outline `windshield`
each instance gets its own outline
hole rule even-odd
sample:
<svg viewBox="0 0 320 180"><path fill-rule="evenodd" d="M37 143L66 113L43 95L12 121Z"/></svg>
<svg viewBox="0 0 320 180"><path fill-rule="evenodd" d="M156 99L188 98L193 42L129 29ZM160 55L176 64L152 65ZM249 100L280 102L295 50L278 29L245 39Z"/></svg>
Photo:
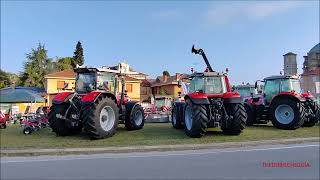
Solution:
<svg viewBox="0 0 320 180"><path fill-rule="evenodd" d="M235 90L238 91L242 97L250 96L252 94L250 93L257 94L256 89L252 88L239 88Z"/></svg>
<svg viewBox="0 0 320 180"><path fill-rule="evenodd" d="M224 87L223 80L222 82L222 77L216 76L218 77L201 77L197 76L193 78L190 83L190 92L201 92L209 94L218 94L226 92L226 90Z"/></svg>
<svg viewBox="0 0 320 180"><path fill-rule="evenodd" d="M87 93L92 91L95 90L96 84L96 76L95 72L89 72L85 73L79 73L77 77L76 84L76 92L80 93Z"/></svg>
<svg viewBox="0 0 320 180"><path fill-rule="evenodd" d="M298 93L301 93L300 83L298 79L284 79L283 81L282 79L281 86L281 91L284 92L292 91L292 90Z"/></svg>
<svg viewBox="0 0 320 180"><path fill-rule="evenodd" d="M98 72L97 75L97 85L98 89L103 90L114 92L116 87L115 88L116 84L115 75L111 73L105 72Z"/></svg>

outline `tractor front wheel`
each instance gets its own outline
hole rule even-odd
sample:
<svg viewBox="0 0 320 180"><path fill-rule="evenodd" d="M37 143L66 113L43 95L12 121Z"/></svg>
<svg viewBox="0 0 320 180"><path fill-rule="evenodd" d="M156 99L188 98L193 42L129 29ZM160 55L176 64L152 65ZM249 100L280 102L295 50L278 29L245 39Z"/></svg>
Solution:
<svg viewBox="0 0 320 180"><path fill-rule="evenodd" d="M119 116L118 109L116 104L111 98L100 96L93 104L86 106L83 108L82 117L84 130L91 139L100 139L113 136L115 133L118 126L118 122Z"/></svg>
<svg viewBox="0 0 320 180"><path fill-rule="evenodd" d="M305 110L303 104L295 99L289 98L283 99L285 98L281 98L279 99L275 99L273 103L272 103L270 107L271 119L274 126L279 129L285 129L292 130L301 127L304 122L305 118Z"/></svg>
<svg viewBox="0 0 320 180"><path fill-rule="evenodd" d="M247 113L246 112L245 107L243 104L239 103L240 104L227 104L225 107L228 114L229 118L225 118L226 123L221 123L223 124L221 127L222 131L226 134L233 135L239 135L245 127L247 117Z"/></svg>
<svg viewBox="0 0 320 180"><path fill-rule="evenodd" d="M188 99L186 105L185 103L184 111L184 115L185 131L186 135L190 136L188 137L198 138L203 136L206 132L207 125L209 121L208 118L207 109L205 105L198 105L194 104L189 100Z"/></svg>
<svg viewBox="0 0 320 180"><path fill-rule="evenodd" d="M132 109L130 108L125 110L129 110L126 113L125 127L128 129L126 130L135 130L142 129L144 125L145 120L144 111L142 107L138 104L135 104Z"/></svg>
<svg viewBox="0 0 320 180"><path fill-rule="evenodd" d="M254 124L255 118L254 110L252 105L246 103L245 102L244 107L246 111L247 116L245 117L247 117L246 122L246 126L252 126Z"/></svg>
<svg viewBox="0 0 320 180"><path fill-rule="evenodd" d="M29 135L30 134L34 131L33 130L31 127L28 126L23 129L23 134Z"/></svg>
<svg viewBox="0 0 320 180"><path fill-rule="evenodd" d="M181 103L176 103L173 105L172 112L172 121L171 121L173 128L177 129L181 129L183 128L182 121L183 116L182 118L183 104Z"/></svg>
<svg viewBox="0 0 320 180"><path fill-rule="evenodd" d="M48 119L50 127L51 127L53 132L54 132L59 136L65 136L73 134L77 134L81 132L82 131L82 127L71 127L67 124L66 120L59 118L65 116L66 110L66 108L67 110L69 105L67 104L62 104L56 105L58 104L53 104L50 109L50 111L48 115Z"/></svg>

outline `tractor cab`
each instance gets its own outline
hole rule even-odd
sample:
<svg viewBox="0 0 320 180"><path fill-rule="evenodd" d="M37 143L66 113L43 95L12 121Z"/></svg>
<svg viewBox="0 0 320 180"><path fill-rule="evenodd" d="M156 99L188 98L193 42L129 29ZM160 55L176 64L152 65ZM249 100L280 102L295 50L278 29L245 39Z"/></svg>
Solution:
<svg viewBox="0 0 320 180"><path fill-rule="evenodd" d="M227 92L226 82L225 80L225 76L226 75L215 72L206 72L202 73L195 73L193 74L189 77L190 81L189 93L196 93L215 94L222 94L226 92Z"/></svg>
<svg viewBox="0 0 320 180"><path fill-rule="evenodd" d="M315 125L319 120L319 108L315 101L315 98L308 92L302 94L299 79L297 76L289 76L281 75L279 76L270 76L259 82L264 82L264 91L263 95L259 98L252 98L248 100L245 104L245 106L248 116L246 123L247 125L260 124L262 123L265 124L270 120L275 127L281 129L296 129L302 126L307 127L311 127ZM255 88L257 88L258 80L255 84Z"/></svg>
<svg viewBox="0 0 320 180"><path fill-rule="evenodd" d="M270 76L272 77L263 78L265 79L261 82L264 82L264 102L266 105L270 105L272 98L281 93L288 93L295 94L299 94L301 93L301 89L300 84L298 77L294 76Z"/></svg>
<svg viewBox="0 0 320 180"><path fill-rule="evenodd" d="M78 68L74 70L77 73L76 78L76 82L75 89L77 93L81 94L85 94L89 93L93 91L102 91L111 92L115 94L116 94L116 90L117 82L116 74L112 72L104 71L103 69L93 68Z"/></svg>
<svg viewBox="0 0 320 180"><path fill-rule="evenodd" d="M247 98L258 94L258 92L254 85L239 85L235 87L235 91L239 92L241 97L243 97L245 99Z"/></svg>

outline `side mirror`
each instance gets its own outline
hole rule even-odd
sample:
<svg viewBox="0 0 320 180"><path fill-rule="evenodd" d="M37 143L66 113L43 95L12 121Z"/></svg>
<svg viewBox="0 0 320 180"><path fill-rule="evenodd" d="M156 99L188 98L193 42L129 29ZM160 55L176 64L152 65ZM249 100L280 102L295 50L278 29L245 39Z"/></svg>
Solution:
<svg viewBox="0 0 320 180"><path fill-rule="evenodd" d="M182 85L182 80L179 80L178 83L178 87L181 87Z"/></svg>
<svg viewBox="0 0 320 180"><path fill-rule="evenodd" d="M255 84L255 88L256 90L258 86L258 82L256 80Z"/></svg>

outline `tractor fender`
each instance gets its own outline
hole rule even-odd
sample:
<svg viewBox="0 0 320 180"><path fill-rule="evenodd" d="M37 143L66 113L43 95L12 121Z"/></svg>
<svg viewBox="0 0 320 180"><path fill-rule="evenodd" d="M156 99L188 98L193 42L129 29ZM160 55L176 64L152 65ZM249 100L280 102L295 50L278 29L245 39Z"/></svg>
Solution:
<svg viewBox="0 0 320 180"><path fill-rule="evenodd" d="M284 98L289 99L287 98L292 98L300 102L305 102L306 100L306 98L296 95L288 94L278 94L280 95L275 95L277 96L273 97L270 103L271 104L277 99Z"/></svg>
<svg viewBox="0 0 320 180"><path fill-rule="evenodd" d="M198 96L186 95L184 98L186 102L188 98L193 104L204 105L209 105L210 103L210 102L207 97L208 96Z"/></svg>
<svg viewBox="0 0 320 180"><path fill-rule="evenodd" d="M311 93L307 92L308 93L302 93L301 96L307 99L312 99L310 100L316 101L316 99Z"/></svg>
<svg viewBox="0 0 320 180"><path fill-rule="evenodd" d="M223 103L226 104L234 104L243 103L243 98L239 97L234 97L236 98L227 98L223 99Z"/></svg>
<svg viewBox="0 0 320 180"><path fill-rule="evenodd" d="M96 102L96 100L99 98L97 97L104 96L110 98L111 98L116 104L117 102L115 95L111 93L105 92L93 91L89 93L82 97L81 102L85 104L90 104Z"/></svg>
<svg viewBox="0 0 320 180"><path fill-rule="evenodd" d="M54 98L52 101L52 104L61 104L68 101L71 97L73 94L72 92L61 92L63 93L58 93Z"/></svg>

